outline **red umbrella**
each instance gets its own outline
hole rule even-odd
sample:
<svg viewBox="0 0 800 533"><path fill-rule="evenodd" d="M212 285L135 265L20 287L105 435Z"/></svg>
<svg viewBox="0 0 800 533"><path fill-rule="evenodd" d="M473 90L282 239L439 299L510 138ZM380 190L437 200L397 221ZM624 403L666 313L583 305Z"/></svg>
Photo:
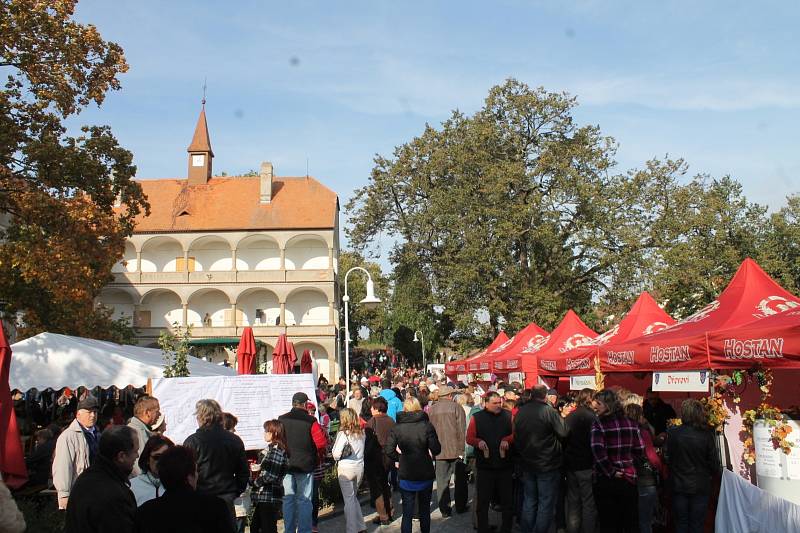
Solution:
<svg viewBox="0 0 800 533"><path fill-rule="evenodd" d="M237 350L237 370L238 374L256 374L256 360L257 348L252 328L247 326L243 331Z"/></svg>
<svg viewBox="0 0 800 533"><path fill-rule="evenodd" d="M292 373L293 368L296 357L293 346L287 339L285 334L281 334L278 339L277 344L273 352L273 363L272 374L288 374Z"/></svg>
<svg viewBox="0 0 800 533"><path fill-rule="evenodd" d="M27 482L28 476L15 413L12 402L9 384L10 367L12 351L8 343L2 326L0 323L0 472L6 485L15 489L20 487Z"/></svg>
<svg viewBox="0 0 800 533"><path fill-rule="evenodd" d="M302 355L300 363L300 373L312 373L312 367L313 367L311 355L309 350L305 349Z"/></svg>

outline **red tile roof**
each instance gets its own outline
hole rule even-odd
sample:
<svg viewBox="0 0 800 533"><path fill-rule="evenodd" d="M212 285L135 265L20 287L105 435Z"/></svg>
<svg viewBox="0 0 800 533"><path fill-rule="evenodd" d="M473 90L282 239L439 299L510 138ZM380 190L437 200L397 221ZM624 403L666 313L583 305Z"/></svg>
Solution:
<svg viewBox="0 0 800 533"><path fill-rule="evenodd" d="M151 208L150 216L139 215L134 233L230 230L319 229L334 229L338 210L338 196L312 177L281 177L273 179L271 204L260 204L260 177L213 177L206 184L190 185L186 179L138 180L148 198Z"/></svg>

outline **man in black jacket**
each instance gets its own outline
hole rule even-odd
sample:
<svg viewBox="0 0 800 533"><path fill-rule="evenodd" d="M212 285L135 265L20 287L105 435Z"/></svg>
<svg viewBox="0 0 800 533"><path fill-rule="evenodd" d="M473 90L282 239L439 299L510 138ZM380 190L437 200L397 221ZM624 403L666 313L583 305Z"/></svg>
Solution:
<svg viewBox="0 0 800 533"><path fill-rule="evenodd" d="M234 529L229 517L229 511L224 501L217 497L196 493L198 477L194 452L189 448L182 446L174 446L163 453L157 462L160 481L165 490L163 496L147 501L136 511L135 522L135 533L233 533Z"/></svg>
<svg viewBox="0 0 800 533"><path fill-rule="evenodd" d="M592 475L593 459L591 448L591 427L597 416L591 409L591 405L594 395L594 390L585 387L578 394L576 400L576 409L568 415L565 420L569 434L565 443L564 454L564 466L566 471L567 485L567 492L566 519L568 531L575 532L594 533L597 513L593 493Z"/></svg>
<svg viewBox="0 0 800 533"><path fill-rule="evenodd" d="M98 453L93 462L76 480L71 490L66 513L65 533L90 533L97 532L132 533L134 525L134 517L136 510L136 501L129 487L128 479L138 455L138 438L134 430L127 426L114 426L103 432L98 445Z"/></svg>
<svg viewBox="0 0 800 533"><path fill-rule="evenodd" d="M325 453L327 440L321 427L315 418L309 415L306 406L309 399L304 392L296 392L292 398L292 410L278 418L283 423L289 452L289 473L283 478L284 489L283 504L284 532L289 533L310 533L312 526L312 511L313 471L317 465L319 456Z"/></svg>
<svg viewBox="0 0 800 533"><path fill-rule="evenodd" d="M211 399L203 399L196 403L196 416L198 427L197 431L185 440L183 445L193 450L196 454L198 474L197 493L221 498L227 506L233 523L235 516L233 501L242 494L247 485L250 473L242 440L235 434L224 429L222 425L222 409L216 401Z"/></svg>
<svg viewBox="0 0 800 533"><path fill-rule="evenodd" d="M545 385L538 385L532 388L532 400L521 407L514 420L514 443L522 458L524 497L521 521L523 531L527 533L548 533L555 515L562 462L562 452L561 439L566 439L567 431L562 415L546 401L548 390Z"/></svg>
<svg viewBox="0 0 800 533"><path fill-rule="evenodd" d="M512 524L513 501L512 496L512 464L509 447L510 443L513 439L513 433L511 413L503 408L502 398L495 392L489 392L485 398L485 408L472 416L466 434L466 443L475 448L476 484L476 517L478 533L489 533L488 510L490 501L494 501L501 507L502 517L501 533L510 533Z"/></svg>

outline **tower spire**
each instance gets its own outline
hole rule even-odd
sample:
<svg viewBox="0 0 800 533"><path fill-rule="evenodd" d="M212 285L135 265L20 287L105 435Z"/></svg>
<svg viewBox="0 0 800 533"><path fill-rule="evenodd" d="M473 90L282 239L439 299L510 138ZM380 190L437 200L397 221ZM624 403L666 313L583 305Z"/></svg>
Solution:
<svg viewBox="0 0 800 533"><path fill-rule="evenodd" d="M204 96L202 100L202 105L192 140L187 150L189 154L188 171L188 178L189 184L205 184L211 178L212 170L212 160L214 156L210 140L205 111L205 82L204 84Z"/></svg>

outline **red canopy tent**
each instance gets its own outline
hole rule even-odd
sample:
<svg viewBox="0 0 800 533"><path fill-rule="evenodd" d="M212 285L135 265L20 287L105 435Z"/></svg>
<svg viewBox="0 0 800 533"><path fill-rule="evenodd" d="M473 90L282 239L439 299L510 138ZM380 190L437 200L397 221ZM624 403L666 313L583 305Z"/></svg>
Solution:
<svg viewBox="0 0 800 533"><path fill-rule="evenodd" d="M10 367L12 352L7 340L2 324L0 324L0 470L4 483L9 487L14 489L19 488L27 482L28 478L27 470L15 412L11 396L9 383Z"/></svg>
<svg viewBox="0 0 800 533"><path fill-rule="evenodd" d="M708 346L711 368L717 369L728 368L736 369L759 363L766 367L775 368L800 368L800 307L789 310L733 328L715 331L708 333Z"/></svg>
<svg viewBox="0 0 800 533"><path fill-rule="evenodd" d="M460 360L445 363L445 374L449 376L468 372L467 364L484 356L489 351L490 351L506 342L508 338L507 334L503 331L501 331L490 344L486 349L470 357Z"/></svg>
<svg viewBox="0 0 800 533"><path fill-rule="evenodd" d="M539 342L549 334L543 329L538 326L534 321L523 328L515 335L493 350L487 350L486 355L483 362L486 368L481 369L491 372L496 372L498 367L495 363L502 360L501 366L502 372L506 372L506 362L503 358L508 354L516 350L525 350ZM508 370L515 371L516 366Z"/></svg>
<svg viewBox="0 0 800 533"><path fill-rule="evenodd" d="M536 384L539 373L540 359L544 358L547 362L543 363L543 368L550 368L555 366L549 362L556 356L564 352L585 344L597 336L597 333L587 327L573 310L569 310L560 323L549 335L531 343L516 346L509 349L494 362L494 373L505 373L516 371L525 373L525 386L532 386Z"/></svg>
<svg viewBox="0 0 800 533"><path fill-rule="evenodd" d="M739 327L751 322L800 305L800 301L770 278L752 259L748 258L741 265L731 281L718 298L693 315L658 332L609 347L601 347L599 353L601 372L609 372L683 370L700 370L709 368L708 343L707 334L714 331Z"/></svg>
<svg viewBox="0 0 800 533"><path fill-rule="evenodd" d="M281 334L278 339L275 349L273 352L273 363L272 374L289 374L293 372L293 369L297 359L293 344L287 340L286 334Z"/></svg>
<svg viewBox="0 0 800 533"><path fill-rule="evenodd" d="M312 373L313 369L313 364L310 352L307 348L303 352L300 362L300 373Z"/></svg>
<svg viewBox="0 0 800 533"><path fill-rule="evenodd" d="M539 372L544 375L562 376L591 374L595 372L595 360L601 349L608 350L615 350L615 346L628 340L657 332L677 322L661 308L647 291L641 293L631 309L619 323L611 329L595 338L587 345L557 355L552 359L555 363L555 368L548 362L549 368L543 368L541 355L539 359Z"/></svg>
<svg viewBox="0 0 800 533"><path fill-rule="evenodd" d="M237 350L237 373L241 375L244 374L256 374L256 362L257 348L252 328L247 326L243 331Z"/></svg>

